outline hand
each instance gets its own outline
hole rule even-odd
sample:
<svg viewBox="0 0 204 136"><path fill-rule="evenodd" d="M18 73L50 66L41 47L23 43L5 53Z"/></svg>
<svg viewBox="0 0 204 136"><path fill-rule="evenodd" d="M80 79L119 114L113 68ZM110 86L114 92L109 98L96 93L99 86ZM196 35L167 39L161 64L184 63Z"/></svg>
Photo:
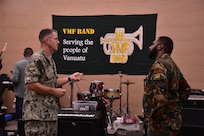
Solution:
<svg viewBox="0 0 204 136"><path fill-rule="evenodd" d="M6 49L7 45L7 43L5 43L5 44L1 51L0 52L0 56L1 58L1 56ZM0 58L1 60L0 61L2 61L2 59Z"/></svg>
<svg viewBox="0 0 204 136"><path fill-rule="evenodd" d="M5 44L1 51L3 53L6 49L8 43L5 43Z"/></svg>
<svg viewBox="0 0 204 136"><path fill-rule="evenodd" d="M66 89L60 88L54 88L53 93L54 96L59 98L65 95L66 91Z"/></svg>
<svg viewBox="0 0 204 136"><path fill-rule="evenodd" d="M71 80L78 81L82 79L83 75L83 73L78 72L74 72L76 73L71 74L70 77Z"/></svg>

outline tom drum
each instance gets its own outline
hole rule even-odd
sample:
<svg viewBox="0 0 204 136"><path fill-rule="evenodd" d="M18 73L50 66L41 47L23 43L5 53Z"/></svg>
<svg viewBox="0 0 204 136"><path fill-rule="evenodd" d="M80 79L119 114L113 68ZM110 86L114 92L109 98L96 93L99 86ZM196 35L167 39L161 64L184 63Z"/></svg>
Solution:
<svg viewBox="0 0 204 136"><path fill-rule="evenodd" d="M91 84L89 89L91 94L100 95L102 95L104 84L103 82L96 80L92 81L91 80Z"/></svg>
<svg viewBox="0 0 204 136"><path fill-rule="evenodd" d="M120 96L119 91L120 90L110 89L105 89L103 93L104 97L110 99L119 99Z"/></svg>

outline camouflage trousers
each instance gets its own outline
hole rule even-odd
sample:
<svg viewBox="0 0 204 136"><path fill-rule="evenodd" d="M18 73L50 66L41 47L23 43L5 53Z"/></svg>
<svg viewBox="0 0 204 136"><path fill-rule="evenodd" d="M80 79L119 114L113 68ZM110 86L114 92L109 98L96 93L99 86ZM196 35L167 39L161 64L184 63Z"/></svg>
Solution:
<svg viewBox="0 0 204 136"><path fill-rule="evenodd" d="M159 123L154 123L150 124L152 123L147 123L146 126L146 130L145 134L146 132L145 136L177 136L179 134L179 130L177 129L178 130L174 130L169 126L163 125Z"/></svg>
<svg viewBox="0 0 204 136"><path fill-rule="evenodd" d="M25 126L24 124L25 132L25 136L57 136L57 121L36 121L32 120L30 121L25 121Z"/></svg>

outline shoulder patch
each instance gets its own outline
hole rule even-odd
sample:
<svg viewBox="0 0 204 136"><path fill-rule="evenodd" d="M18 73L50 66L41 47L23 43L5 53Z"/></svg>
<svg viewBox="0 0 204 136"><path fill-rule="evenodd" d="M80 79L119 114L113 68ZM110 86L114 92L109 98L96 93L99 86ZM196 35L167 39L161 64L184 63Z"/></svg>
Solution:
<svg viewBox="0 0 204 136"><path fill-rule="evenodd" d="M154 73L153 80L160 80L161 78L161 74L159 73L155 74Z"/></svg>

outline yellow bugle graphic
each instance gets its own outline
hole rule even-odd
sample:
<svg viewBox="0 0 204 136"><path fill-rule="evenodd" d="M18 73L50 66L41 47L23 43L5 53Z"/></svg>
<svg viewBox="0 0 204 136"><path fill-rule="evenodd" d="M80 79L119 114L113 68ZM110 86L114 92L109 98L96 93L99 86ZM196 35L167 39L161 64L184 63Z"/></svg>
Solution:
<svg viewBox="0 0 204 136"><path fill-rule="evenodd" d="M104 37L100 37L100 44L103 44L103 48L104 52L106 55L110 55L110 63L127 63L128 59L128 56L132 55L132 54L134 50L134 43L138 46L141 51L143 48L143 26L140 26L139 29L132 33L125 33L125 29L123 28L115 28L115 33L107 33Z"/></svg>

